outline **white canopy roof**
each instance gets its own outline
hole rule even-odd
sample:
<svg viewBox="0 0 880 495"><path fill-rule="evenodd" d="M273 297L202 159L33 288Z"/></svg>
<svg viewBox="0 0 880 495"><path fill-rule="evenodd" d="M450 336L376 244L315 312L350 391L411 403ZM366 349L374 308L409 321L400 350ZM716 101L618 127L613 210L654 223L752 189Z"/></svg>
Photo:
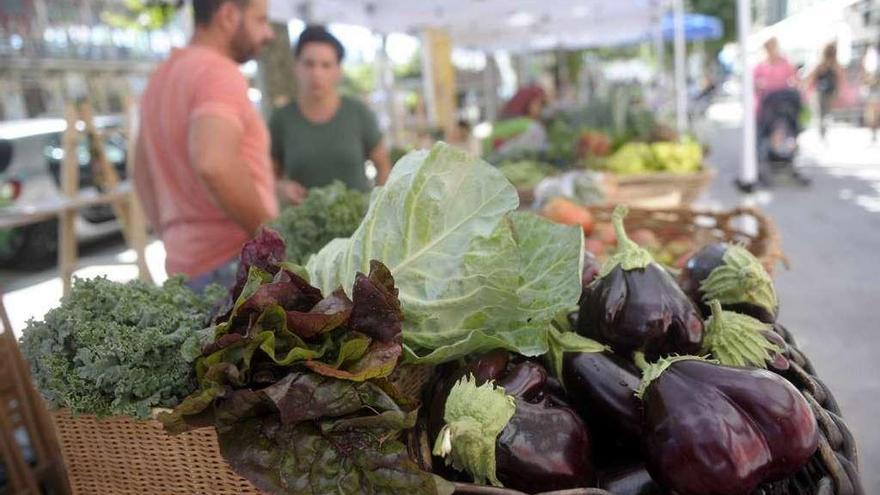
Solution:
<svg viewBox="0 0 880 495"><path fill-rule="evenodd" d="M402 32L415 34L424 29L432 27L446 29L457 46L487 50L502 49L517 51L531 51L558 48L574 48L621 43L641 39L656 25L663 0L310 0L270 0L270 14L273 19L285 21L295 18L307 18L316 22L327 23L334 22L361 25L382 33Z"/></svg>

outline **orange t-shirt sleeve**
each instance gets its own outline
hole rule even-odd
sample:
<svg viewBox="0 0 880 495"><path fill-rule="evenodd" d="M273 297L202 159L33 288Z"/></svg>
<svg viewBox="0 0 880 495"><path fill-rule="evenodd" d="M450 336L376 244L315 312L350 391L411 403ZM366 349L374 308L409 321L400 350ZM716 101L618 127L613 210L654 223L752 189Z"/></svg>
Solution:
<svg viewBox="0 0 880 495"><path fill-rule="evenodd" d="M190 121L202 116L208 115L224 118L244 130L244 124L242 116L245 109L251 104L247 98L248 86L244 77L235 66L210 64L205 69L201 78L203 82L195 92L195 98L190 117Z"/></svg>

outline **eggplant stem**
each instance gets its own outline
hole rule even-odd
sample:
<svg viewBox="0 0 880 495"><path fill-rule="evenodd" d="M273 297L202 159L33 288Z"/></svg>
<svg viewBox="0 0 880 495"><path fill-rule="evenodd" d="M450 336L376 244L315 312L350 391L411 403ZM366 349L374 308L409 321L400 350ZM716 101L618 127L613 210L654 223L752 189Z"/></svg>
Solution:
<svg viewBox="0 0 880 495"><path fill-rule="evenodd" d="M643 371L651 365L646 361L645 355L643 351L634 351L632 356L633 362L639 369L639 370Z"/></svg>

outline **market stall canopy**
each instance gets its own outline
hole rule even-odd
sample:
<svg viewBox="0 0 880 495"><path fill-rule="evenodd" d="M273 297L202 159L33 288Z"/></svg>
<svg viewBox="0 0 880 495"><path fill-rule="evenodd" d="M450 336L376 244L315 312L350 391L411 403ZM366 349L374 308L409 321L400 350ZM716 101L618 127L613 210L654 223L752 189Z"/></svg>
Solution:
<svg viewBox="0 0 880 495"><path fill-rule="evenodd" d="M720 19L716 17L700 14L685 14L683 17L685 39L689 41L706 40L713 40L721 38L724 34L722 24ZM674 22L674 15L668 14L663 17L661 26L664 39L668 41L673 40L675 35Z"/></svg>
<svg viewBox="0 0 880 495"><path fill-rule="evenodd" d="M444 28L458 46L488 50L534 51L558 48L568 49L627 43L639 40L656 25L664 0L456 0L425 0L416 2L407 0L342 0L296 1L272 0L269 13L274 20L287 21L294 18L307 19L322 23L344 23L364 26L382 33L400 32L417 33L427 28Z"/></svg>

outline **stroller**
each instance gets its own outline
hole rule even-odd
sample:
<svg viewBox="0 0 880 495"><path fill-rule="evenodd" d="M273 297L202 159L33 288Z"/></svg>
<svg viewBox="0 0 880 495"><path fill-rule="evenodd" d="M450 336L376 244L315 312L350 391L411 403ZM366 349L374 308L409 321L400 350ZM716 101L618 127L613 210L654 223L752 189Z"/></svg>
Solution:
<svg viewBox="0 0 880 495"><path fill-rule="evenodd" d="M795 182L801 185L808 185L810 181L798 172L795 165L798 150L797 137L802 130L799 122L802 105L800 93L794 89L784 89L768 93L762 100L759 114L757 120L757 146L759 166L759 181L765 185L772 185L775 176L782 174L790 175Z"/></svg>

